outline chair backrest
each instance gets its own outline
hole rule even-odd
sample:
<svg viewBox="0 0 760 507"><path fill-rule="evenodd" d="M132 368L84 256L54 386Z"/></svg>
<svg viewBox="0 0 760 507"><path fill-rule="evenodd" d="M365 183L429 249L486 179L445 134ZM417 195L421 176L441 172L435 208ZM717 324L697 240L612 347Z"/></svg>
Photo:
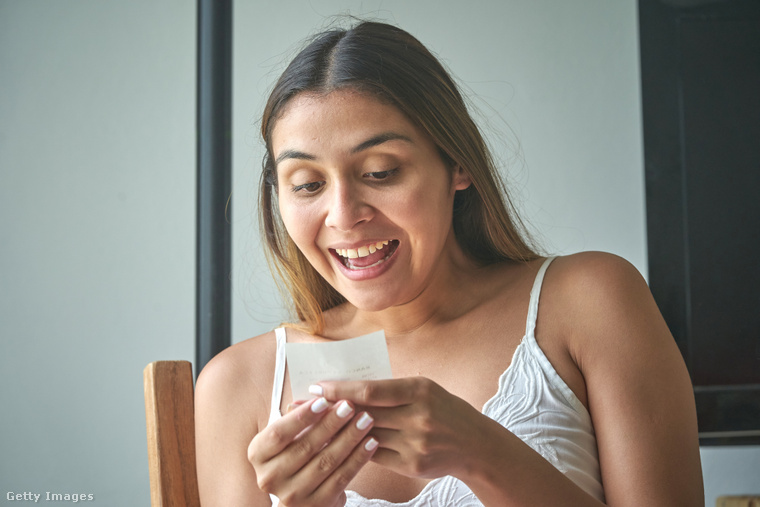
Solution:
<svg viewBox="0 0 760 507"><path fill-rule="evenodd" d="M149 364L143 371L151 497L151 507L163 507L174 506L191 507L200 506L196 470L193 386L192 365L187 361L158 361Z"/></svg>

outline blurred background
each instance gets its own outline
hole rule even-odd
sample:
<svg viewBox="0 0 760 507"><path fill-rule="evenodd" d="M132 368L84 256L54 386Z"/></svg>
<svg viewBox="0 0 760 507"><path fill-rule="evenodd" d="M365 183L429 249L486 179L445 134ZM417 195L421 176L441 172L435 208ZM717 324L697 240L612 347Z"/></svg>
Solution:
<svg viewBox="0 0 760 507"><path fill-rule="evenodd" d="M94 494L94 504L114 506L148 505L149 489L141 370L152 360L195 358L196 5L194 1L0 0L0 494L4 505L9 492ZM257 186L263 150L257 124L268 91L304 38L346 14L392 22L411 32L443 60L471 97L519 208L546 251L563 254L584 250L604 250L626 257L647 277L647 249L637 5L636 0L494 0L475 2L416 0L245 1L234 1L233 55L232 338L234 343L267 331L287 319L262 254L256 219ZM760 446L703 447L706 505L713 506L718 495L757 492Z"/></svg>

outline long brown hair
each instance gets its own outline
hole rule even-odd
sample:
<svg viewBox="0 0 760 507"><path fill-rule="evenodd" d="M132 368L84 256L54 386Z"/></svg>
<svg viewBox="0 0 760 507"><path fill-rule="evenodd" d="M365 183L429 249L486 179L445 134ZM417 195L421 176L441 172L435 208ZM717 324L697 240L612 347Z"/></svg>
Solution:
<svg viewBox="0 0 760 507"><path fill-rule="evenodd" d="M448 167L462 167L473 181L467 189L458 191L454 200L453 225L455 235L462 249L475 260L484 265L508 260L527 261L538 257L528 240L523 226L510 201L482 135L471 117L456 85L439 61L412 35L392 25L364 21L349 29L329 30L318 35L293 59L277 82L267 102L262 118L261 131L266 145L260 191L260 222L267 246L270 265L290 294L298 317L310 332L320 334L324 327L323 311L340 304L346 300L317 273L289 237L277 209L277 178L271 139L274 126L290 99L303 92L325 94L338 89L352 89L368 93L396 107L430 136Z"/></svg>

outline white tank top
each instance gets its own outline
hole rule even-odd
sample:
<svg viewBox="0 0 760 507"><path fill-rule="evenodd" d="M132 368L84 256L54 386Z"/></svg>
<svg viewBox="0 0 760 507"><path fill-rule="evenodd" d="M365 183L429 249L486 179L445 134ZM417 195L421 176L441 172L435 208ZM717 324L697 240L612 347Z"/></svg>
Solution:
<svg viewBox="0 0 760 507"><path fill-rule="evenodd" d="M535 333L540 291L544 275L553 258L549 258L541 266L532 288L525 335L516 349L509 367L500 377L496 394L483 406L482 413L497 421L521 439L580 487L596 499L604 502L595 434L590 416L585 407L557 373L536 342ZM463 482L451 476L431 480L416 497L404 503L394 503L379 499L367 499L352 491L347 491L347 507L482 507L482 503ZM269 423L279 418L285 369L285 351L286 335L284 327L276 330L277 348L275 379ZM279 505L278 499L270 494L274 507Z"/></svg>

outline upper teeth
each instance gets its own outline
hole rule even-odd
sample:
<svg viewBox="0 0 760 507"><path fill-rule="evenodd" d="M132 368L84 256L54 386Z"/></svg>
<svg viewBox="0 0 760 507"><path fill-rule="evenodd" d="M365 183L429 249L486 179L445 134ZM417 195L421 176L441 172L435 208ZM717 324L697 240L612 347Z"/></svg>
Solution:
<svg viewBox="0 0 760 507"><path fill-rule="evenodd" d="M386 240L360 247L357 249L336 249L336 252L343 257L346 257L351 259L365 257L373 253L378 250L381 250L384 246L389 244L389 240Z"/></svg>

